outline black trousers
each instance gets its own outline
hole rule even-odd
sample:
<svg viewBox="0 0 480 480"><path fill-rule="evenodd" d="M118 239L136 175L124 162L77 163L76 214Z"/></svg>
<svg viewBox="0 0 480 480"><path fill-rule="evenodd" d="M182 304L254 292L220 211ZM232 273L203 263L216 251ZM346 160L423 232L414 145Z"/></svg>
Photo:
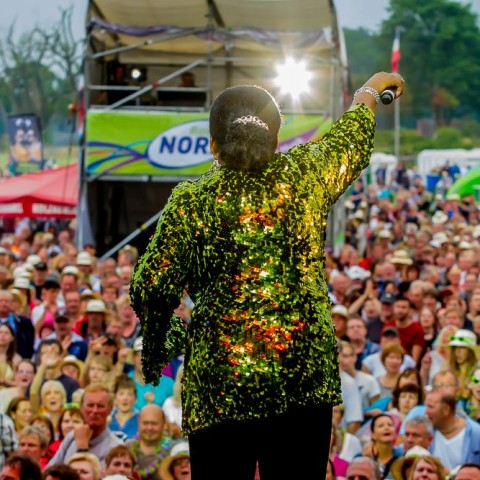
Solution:
<svg viewBox="0 0 480 480"><path fill-rule="evenodd" d="M331 434L332 406L326 404L321 406L307 407L292 407L284 414L270 417L266 419L241 422L231 421L193 433L189 437L192 480L253 480L258 460L261 480L290 480L304 478L325 479Z"/></svg>

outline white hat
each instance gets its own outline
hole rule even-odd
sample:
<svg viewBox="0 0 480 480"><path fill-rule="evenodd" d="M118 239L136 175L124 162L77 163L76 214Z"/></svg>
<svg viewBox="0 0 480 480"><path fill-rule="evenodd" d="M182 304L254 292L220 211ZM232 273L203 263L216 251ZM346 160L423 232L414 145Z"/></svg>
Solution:
<svg viewBox="0 0 480 480"><path fill-rule="evenodd" d="M28 274L27 270L23 267L25 266L18 266L13 269L12 276L15 278L21 277L25 275L26 273Z"/></svg>
<svg viewBox="0 0 480 480"><path fill-rule="evenodd" d="M79 275L79 271L77 267L73 265L66 265L62 270L61 275L72 275L77 276Z"/></svg>
<svg viewBox="0 0 480 480"><path fill-rule="evenodd" d="M473 235L475 238L480 236L480 225L477 225L473 230Z"/></svg>
<svg viewBox="0 0 480 480"><path fill-rule="evenodd" d="M429 242L429 245L437 249L441 248L442 244L436 240L433 240Z"/></svg>
<svg viewBox="0 0 480 480"><path fill-rule="evenodd" d="M136 352L141 352L143 349L143 339L141 336L136 338L133 344L133 351Z"/></svg>
<svg viewBox="0 0 480 480"><path fill-rule="evenodd" d="M363 211L359 210L358 210L353 214L352 218L355 219L364 220L365 218L365 213Z"/></svg>
<svg viewBox="0 0 480 480"><path fill-rule="evenodd" d="M104 313L106 312L106 308L105 304L102 300L96 299L92 299L87 302L86 308L86 312L89 313Z"/></svg>
<svg viewBox="0 0 480 480"><path fill-rule="evenodd" d="M378 238L381 238L388 239L392 238L392 234L390 230L386 229L381 229L378 234Z"/></svg>
<svg viewBox="0 0 480 480"><path fill-rule="evenodd" d="M448 220L448 216L443 211L439 210L437 210L432 217L431 222L432 220L432 224L438 225L439 224L443 224L447 222Z"/></svg>
<svg viewBox="0 0 480 480"><path fill-rule="evenodd" d="M350 200L346 200L348 201L345 201L344 206L345 204L345 208L352 210L355 208L355 204Z"/></svg>
<svg viewBox="0 0 480 480"><path fill-rule="evenodd" d="M13 285L14 288L21 289L30 289L30 282L28 278L18 277L16 278L15 279Z"/></svg>
<svg viewBox="0 0 480 480"><path fill-rule="evenodd" d="M371 275L369 271L363 268L356 265L354 265L348 269L347 275L350 279L355 280L363 280L370 277L370 275Z"/></svg>
<svg viewBox="0 0 480 480"><path fill-rule="evenodd" d="M410 257L407 251L403 250L397 250L393 252L393 255L390 260L390 263L395 264L408 265L412 265L413 261Z"/></svg>
<svg viewBox="0 0 480 480"><path fill-rule="evenodd" d="M9 253L7 249L3 247L0 246L0 255L7 255Z"/></svg>
<svg viewBox="0 0 480 480"><path fill-rule="evenodd" d="M39 263L43 262L42 261L41 257L39 255L33 254L31 255L29 255L26 260L26 264L27 264L33 267Z"/></svg>
<svg viewBox="0 0 480 480"><path fill-rule="evenodd" d="M178 443L172 447L170 452L170 456L178 456L182 455L189 456L189 446L188 442L182 442Z"/></svg>
<svg viewBox="0 0 480 480"><path fill-rule="evenodd" d="M91 266L93 262L93 260L89 252L87 251L82 251L77 254L76 260L76 264L79 265L87 266Z"/></svg>
<svg viewBox="0 0 480 480"><path fill-rule="evenodd" d="M442 244L450 241L448 237L445 232L438 232L433 236L433 240L434 240L439 243Z"/></svg>
<svg viewBox="0 0 480 480"><path fill-rule="evenodd" d="M335 314L342 316L347 319L349 318L348 310L347 309L344 305L338 304L334 306L333 305L331 312L332 315Z"/></svg>
<svg viewBox="0 0 480 480"><path fill-rule="evenodd" d="M103 480L129 480L129 477L126 476L121 474L112 474L114 475L110 475L103 477Z"/></svg>
<svg viewBox="0 0 480 480"><path fill-rule="evenodd" d="M477 337L475 333L469 330L465 329L459 329L449 338L451 338L448 344L449 346L453 346L470 348L475 350L477 346Z"/></svg>
<svg viewBox="0 0 480 480"><path fill-rule="evenodd" d="M372 205L370 210L370 214L373 215L378 215L380 212L380 208L376 205Z"/></svg>
<svg viewBox="0 0 480 480"><path fill-rule="evenodd" d="M472 248L472 246L470 242L464 240L459 243L459 249L466 250L468 250Z"/></svg>

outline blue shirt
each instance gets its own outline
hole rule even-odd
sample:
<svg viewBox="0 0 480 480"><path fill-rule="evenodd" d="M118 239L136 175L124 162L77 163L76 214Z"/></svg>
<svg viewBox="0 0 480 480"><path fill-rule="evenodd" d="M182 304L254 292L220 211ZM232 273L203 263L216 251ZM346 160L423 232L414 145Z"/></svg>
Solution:
<svg viewBox="0 0 480 480"><path fill-rule="evenodd" d="M124 433L130 439L134 437L138 432L139 425L138 422L139 414L136 410L132 417L127 420L123 426L120 425L116 417L118 410L115 408L112 413L111 420L109 424L109 428L114 432L118 432L119 431Z"/></svg>
<svg viewBox="0 0 480 480"><path fill-rule="evenodd" d="M134 370L128 374L130 378L134 379L137 395L137 401L134 406L136 410L140 411L143 407L149 403L145 398L146 393L154 392L154 403L162 407L166 398L173 395L173 389L174 381L172 378L162 375L158 386L154 386L150 384L141 385L134 377Z"/></svg>

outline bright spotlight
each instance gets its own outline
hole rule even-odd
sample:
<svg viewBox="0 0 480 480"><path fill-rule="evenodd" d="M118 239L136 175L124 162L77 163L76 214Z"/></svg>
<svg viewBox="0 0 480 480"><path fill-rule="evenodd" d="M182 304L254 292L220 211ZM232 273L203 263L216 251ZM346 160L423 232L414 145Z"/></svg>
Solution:
<svg viewBox="0 0 480 480"><path fill-rule="evenodd" d="M312 73L308 70L306 62L301 60L297 61L292 58L286 58L284 63L276 66L277 76L274 83L279 87L282 94L288 94L297 99L301 94L309 91L309 83L312 78Z"/></svg>

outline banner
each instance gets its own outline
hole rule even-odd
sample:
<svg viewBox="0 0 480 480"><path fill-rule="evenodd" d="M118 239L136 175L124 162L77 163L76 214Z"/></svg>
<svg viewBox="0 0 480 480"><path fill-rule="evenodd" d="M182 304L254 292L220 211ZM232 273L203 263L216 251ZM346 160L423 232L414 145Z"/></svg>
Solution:
<svg viewBox="0 0 480 480"><path fill-rule="evenodd" d="M8 130L10 146L9 163L9 169L12 174L16 175L29 172L38 171L43 169L43 150L40 120L35 114L22 114L8 117Z"/></svg>
<svg viewBox="0 0 480 480"><path fill-rule="evenodd" d="M212 157L209 146L209 136L208 113L178 113L154 111L143 112L90 110L87 114L86 139L86 168L88 176L101 175L128 175L183 176L194 177L206 172L211 167ZM319 139L331 127L331 120L321 115L286 115L280 133L280 141L279 150L284 152L297 144Z"/></svg>

